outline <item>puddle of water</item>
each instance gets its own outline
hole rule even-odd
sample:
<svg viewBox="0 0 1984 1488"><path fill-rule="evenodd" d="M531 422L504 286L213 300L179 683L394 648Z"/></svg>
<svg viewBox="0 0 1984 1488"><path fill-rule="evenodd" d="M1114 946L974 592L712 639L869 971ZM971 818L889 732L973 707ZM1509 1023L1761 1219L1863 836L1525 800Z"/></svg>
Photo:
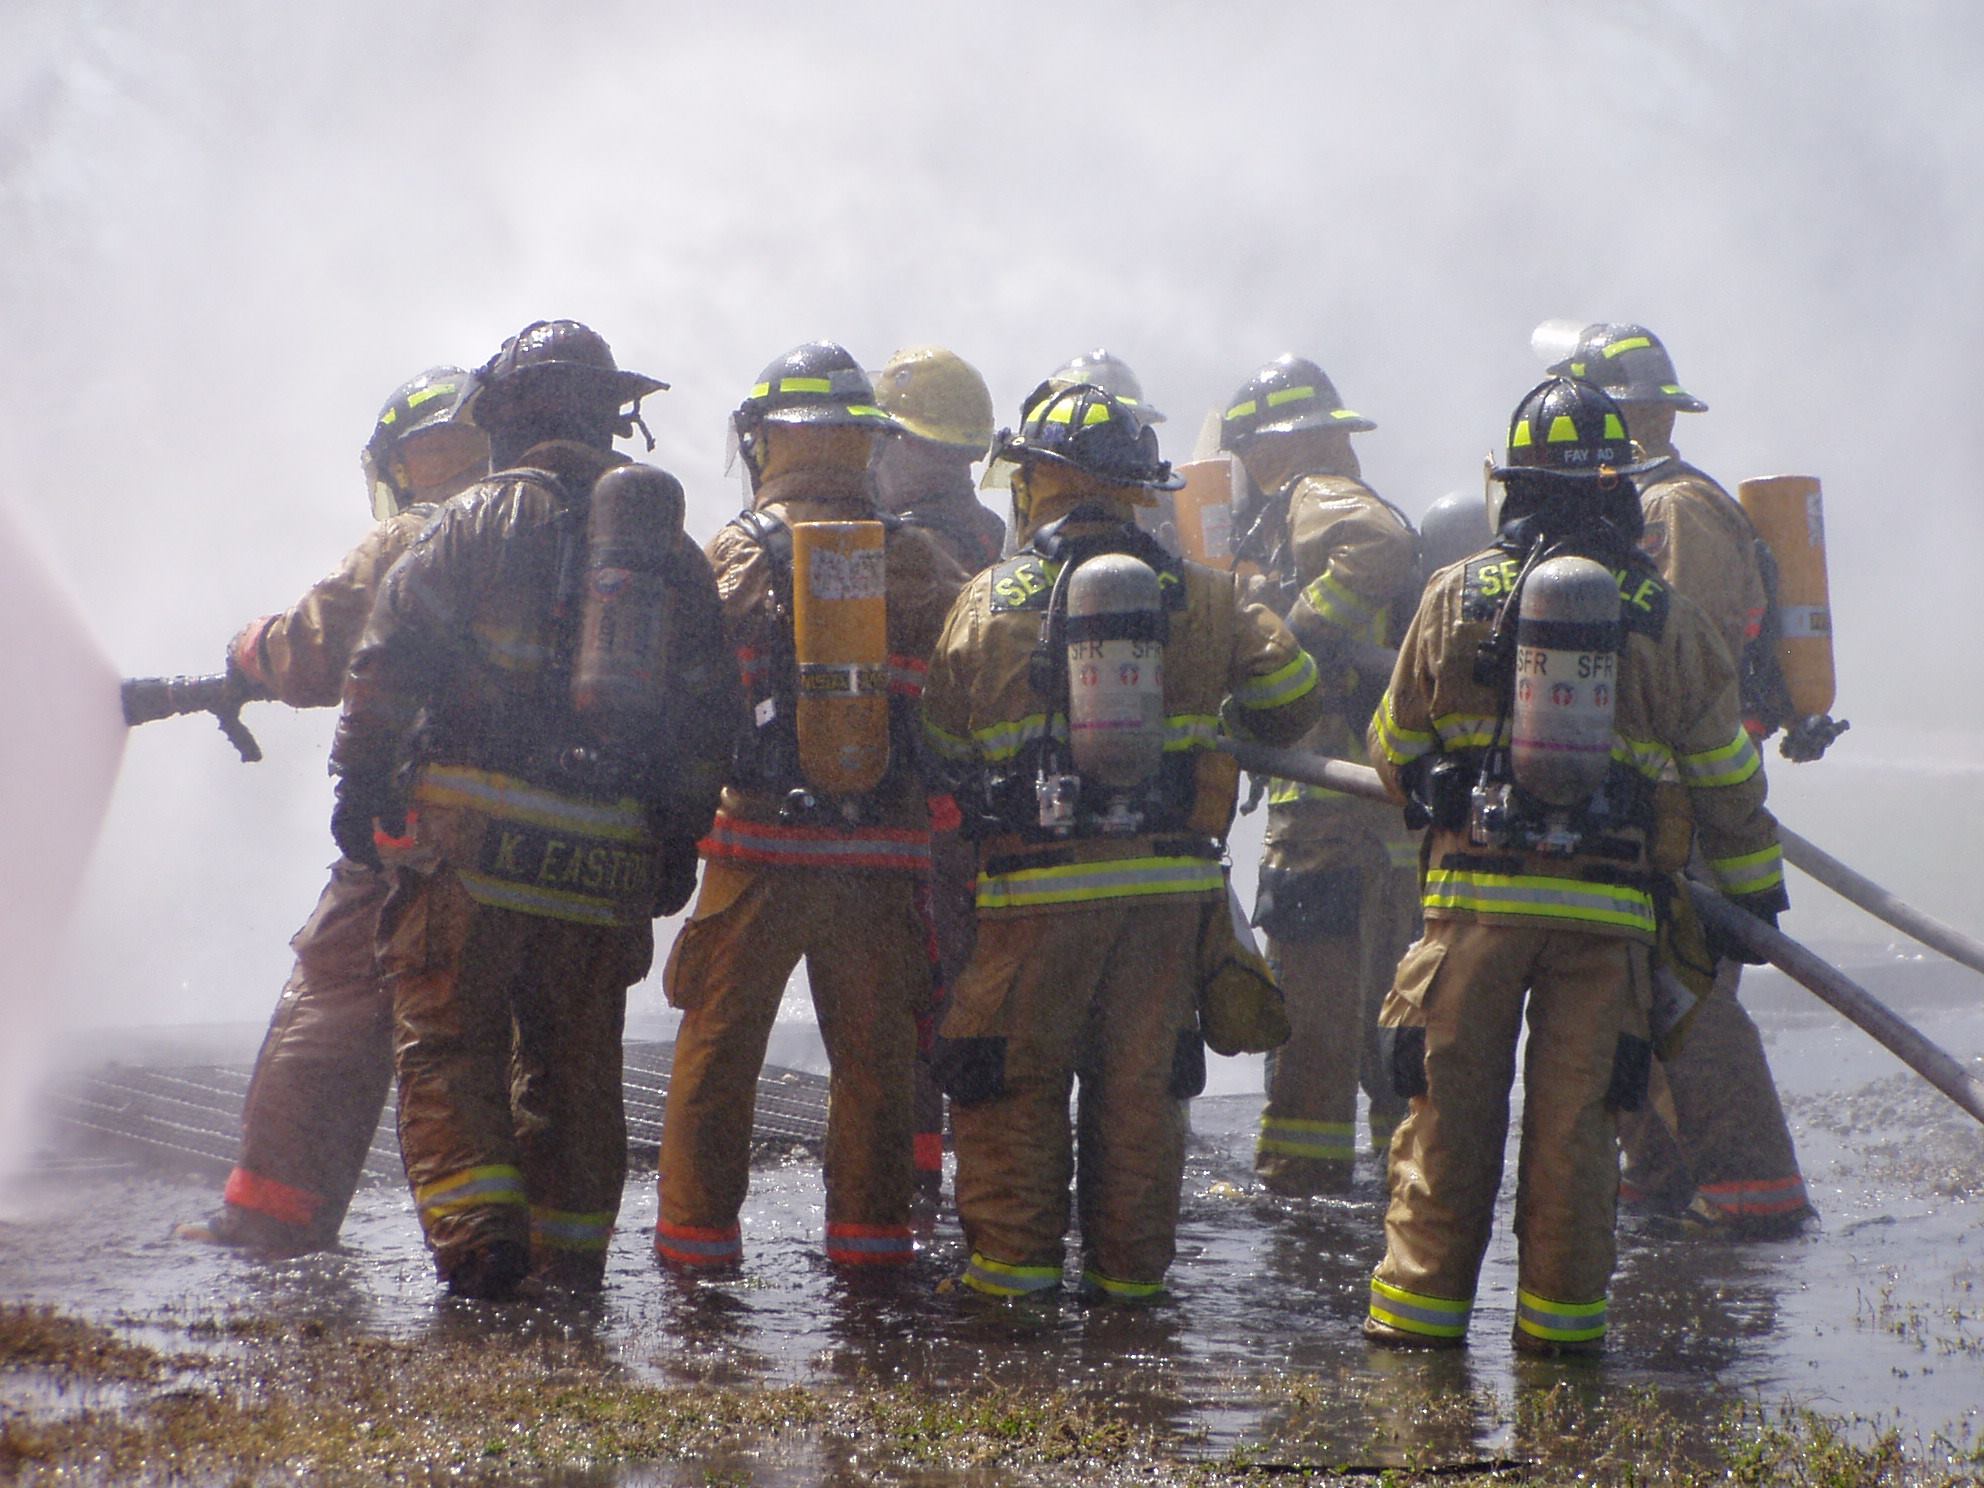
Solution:
<svg viewBox="0 0 1984 1488"><path fill-rule="evenodd" d="M603 1298L589 1307L487 1309L441 1298L403 1191L385 1184L360 1191L338 1253L265 1263L170 1240L170 1226L213 1203L207 1186L173 1178L72 1174L31 1194L0 1232L0 1296L52 1304L166 1351L248 1348L259 1330L328 1321L383 1335L572 1340L656 1383L732 1386L911 1384L937 1392L969 1391L990 1380L1019 1391L1057 1392L1157 1434L1182 1455L1216 1456L1242 1446L1273 1462L1471 1461L1521 1447L1507 1406L1563 1382L1598 1405L1649 1389L1682 1418L1710 1426L1735 1399L1895 1420L1917 1436L1978 1419L1984 1381L1984 1132L1860 1035L1759 977L1752 1000L1780 1075L1822 1225L1795 1241L1746 1245L1665 1239L1629 1222L1623 1234L1611 1350L1597 1366L1518 1359L1509 1347L1515 1280L1509 1182L1466 1353L1408 1356L1369 1348L1358 1334L1369 1270L1382 1250L1381 1165L1367 1154L1350 1197L1290 1203L1265 1196L1250 1181L1258 1093L1231 1093L1197 1102L1172 1302L1146 1310L1014 1308L938 1292L963 1259L955 1214L934 1215L917 1266L897 1277L843 1279L824 1265L818 1163L804 1154L759 1165L745 1216L746 1270L719 1282L683 1282L657 1271L647 1246L656 1206L648 1175L629 1183ZM1949 997L1938 979L1916 1007L1902 967L1886 988L1932 1036L1959 1053L1984 1049L1984 993ZM660 1469L614 1482L708 1482L703 1468L747 1482L819 1481L828 1464L812 1461L707 1463L689 1480Z"/></svg>

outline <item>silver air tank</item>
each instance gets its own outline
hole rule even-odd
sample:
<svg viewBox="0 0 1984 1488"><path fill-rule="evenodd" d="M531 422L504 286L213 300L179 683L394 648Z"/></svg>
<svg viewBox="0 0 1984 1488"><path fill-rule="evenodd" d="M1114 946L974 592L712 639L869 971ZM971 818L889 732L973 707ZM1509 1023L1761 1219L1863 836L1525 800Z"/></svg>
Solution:
<svg viewBox="0 0 1984 1488"><path fill-rule="evenodd" d="M1149 565L1127 554L1102 554L1081 563L1068 580L1066 632L1070 745L1075 767L1084 782L1111 788L1134 787L1158 773L1164 746L1163 669L1165 626L1159 578Z"/></svg>
<svg viewBox="0 0 1984 1488"><path fill-rule="evenodd" d="M1516 635L1516 673L1512 717L1511 760L1516 782L1531 796L1549 806L1568 807L1589 799L1604 783L1609 769L1622 634L1618 582L1604 566L1583 557L1562 556L1537 564L1523 585Z"/></svg>

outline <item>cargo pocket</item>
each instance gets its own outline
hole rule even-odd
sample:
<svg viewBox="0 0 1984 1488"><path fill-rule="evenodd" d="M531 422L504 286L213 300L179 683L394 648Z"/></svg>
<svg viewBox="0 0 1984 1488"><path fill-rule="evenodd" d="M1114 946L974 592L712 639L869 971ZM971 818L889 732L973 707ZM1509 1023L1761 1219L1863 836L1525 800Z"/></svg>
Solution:
<svg viewBox="0 0 1984 1488"><path fill-rule="evenodd" d="M1177 1099L1190 1099L1204 1092L1207 1081L1206 1044L1196 1030L1187 1029L1179 1032L1174 1048L1170 1086L1170 1094Z"/></svg>
<svg viewBox="0 0 1984 1488"><path fill-rule="evenodd" d="M1612 1075L1605 1097L1605 1104L1608 1109L1617 1112L1637 1112L1645 1103L1649 1084L1652 1046L1648 1040L1629 1033L1620 1033L1615 1047Z"/></svg>
<svg viewBox="0 0 1984 1488"><path fill-rule="evenodd" d="M1260 873L1252 924L1278 941L1301 942L1351 935L1357 930L1363 891L1363 873L1357 868L1303 870L1263 868Z"/></svg>
<svg viewBox="0 0 1984 1488"><path fill-rule="evenodd" d="M688 919L683 924L665 962L662 987L668 1004L680 1011L691 1011L705 1003L711 989L710 962L719 937L718 922L735 909L754 876L737 869L713 862L705 865L699 897Z"/></svg>
<svg viewBox="0 0 1984 1488"><path fill-rule="evenodd" d="M931 1058L932 1071L940 1087L957 1104L968 1107L997 1099L1006 1093L1005 1065L1006 1039L1002 1036L954 1038L938 1036Z"/></svg>
<svg viewBox="0 0 1984 1488"><path fill-rule="evenodd" d="M1381 1027L1377 1032L1377 1045L1381 1068L1385 1073L1393 1095L1404 1100L1426 1095L1428 1088L1425 1066L1426 1029L1422 1026Z"/></svg>

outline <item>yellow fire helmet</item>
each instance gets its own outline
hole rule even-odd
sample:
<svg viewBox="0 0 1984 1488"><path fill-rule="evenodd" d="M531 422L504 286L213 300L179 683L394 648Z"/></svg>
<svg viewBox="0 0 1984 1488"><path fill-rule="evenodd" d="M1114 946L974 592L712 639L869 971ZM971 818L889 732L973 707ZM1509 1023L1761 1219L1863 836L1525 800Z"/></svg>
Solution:
<svg viewBox="0 0 1984 1488"><path fill-rule="evenodd" d="M983 455L991 444L994 426L993 402L986 383L978 371L953 351L937 346L917 346L898 350L875 377L876 402L911 435L944 446Z"/></svg>

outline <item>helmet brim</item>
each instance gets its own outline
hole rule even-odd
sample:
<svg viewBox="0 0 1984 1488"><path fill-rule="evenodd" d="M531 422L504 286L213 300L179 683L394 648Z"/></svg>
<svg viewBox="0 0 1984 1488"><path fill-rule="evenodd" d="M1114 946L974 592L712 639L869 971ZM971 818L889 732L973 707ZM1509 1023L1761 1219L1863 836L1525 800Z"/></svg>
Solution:
<svg viewBox="0 0 1984 1488"><path fill-rule="evenodd" d="M1595 482L1608 476L1635 476L1660 468L1673 458L1664 454L1618 465L1602 465L1596 468L1574 470L1530 464L1492 464L1488 469L1488 479L1501 482L1515 475L1532 475L1578 483Z"/></svg>
<svg viewBox="0 0 1984 1488"><path fill-rule="evenodd" d="M904 427L895 417L873 405L852 405L833 402L788 404L754 415L757 422L772 423L862 427L885 433L901 431Z"/></svg>
<svg viewBox="0 0 1984 1488"><path fill-rule="evenodd" d="M1166 464L1164 475L1152 479L1111 475L1093 469L1059 452L1038 447L1027 442L1024 436L1014 435L993 452L989 459L994 463L1003 462L1022 465L1036 461L1058 464L1077 471L1099 482L1166 492L1181 490L1186 483L1185 477Z"/></svg>
<svg viewBox="0 0 1984 1488"><path fill-rule="evenodd" d="M1340 408L1335 410L1308 410L1285 417L1261 422L1249 431L1248 437L1264 434L1295 432L1310 429L1326 429L1352 433L1372 431L1378 426L1374 421L1348 408Z"/></svg>

